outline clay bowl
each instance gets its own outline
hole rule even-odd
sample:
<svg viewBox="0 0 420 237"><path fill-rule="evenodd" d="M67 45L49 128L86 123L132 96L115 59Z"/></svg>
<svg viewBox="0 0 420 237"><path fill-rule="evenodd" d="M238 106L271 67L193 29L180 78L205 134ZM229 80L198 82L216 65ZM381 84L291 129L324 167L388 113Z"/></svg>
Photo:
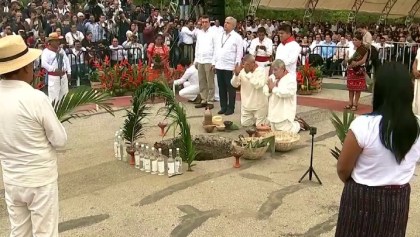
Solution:
<svg viewBox="0 0 420 237"><path fill-rule="evenodd" d="M225 126L225 129L230 129L231 125L232 127L233 122L231 121L225 121L223 122Z"/></svg>
<svg viewBox="0 0 420 237"><path fill-rule="evenodd" d="M215 125L203 125L204 130L208 133L212 133L213 132L215 127L217 126Z"/></svg>
<svg viewBox="0 0 420 237"><path fill-rule="evenodd" d="M256 135L258 137L266 136L265 135L271 131L271 127L267 125L262 124L256 127L257 132Z"/></svg>
<svg viewBox="0 0 420 237"><path fill-rule="evenodd" d="M225 126L223 125L218 125L217 127L216 125L216 130L219 131L225 131Z"/></svg>

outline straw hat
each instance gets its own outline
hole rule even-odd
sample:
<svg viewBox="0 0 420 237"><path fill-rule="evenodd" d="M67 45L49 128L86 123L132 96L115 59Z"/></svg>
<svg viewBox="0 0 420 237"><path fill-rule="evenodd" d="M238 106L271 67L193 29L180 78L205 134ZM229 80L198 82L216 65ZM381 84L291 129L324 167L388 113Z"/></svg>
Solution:
<svg viewBox="0 0 420 237"><path fill-rule="evenodd" d="M63 36L60 35L56 32L52 32L54 33L50 33L47 39L48 42L54 40L59 40L63 39Z"/></svg>
<svg viewBox="0 0 420 237"><path fill-rule="evenodd" d="M22 37L18 35L13 35L11 36L7 36L0 39L0 75L8 73L19 69L24 67L39 58L42 52L41 50L28 48Z"/></svg>

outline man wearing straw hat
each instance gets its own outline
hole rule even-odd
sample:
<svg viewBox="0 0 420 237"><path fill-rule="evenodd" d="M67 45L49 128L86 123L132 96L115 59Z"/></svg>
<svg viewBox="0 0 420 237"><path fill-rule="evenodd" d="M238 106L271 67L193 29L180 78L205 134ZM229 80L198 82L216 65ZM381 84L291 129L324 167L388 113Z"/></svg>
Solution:
<svg viewBox="0 0 420 237"><path fill-rule="evenodd" d="M55 32L54 32L49 35L48 39L48 47L43 50L41 58L41 65L47 72L48 95L51 100L52 101L61 99L64 95L68 93L68 78L70 78L71 70L69 59L64 51L60 46L60 41L63 37L59 35Z"/></svg>
<svg viewBox="0 0 420 237"><path fill-rule="evenodd" d="M0 107L2 111L0 118L0 160L2 169L6 203L11 227L11 237L47 236L58 236L58 213L57 160L55 149L64 146L67 140L67 136L64 128L57 118L49 99L43 92L35 89L31 86L34 76L33 63L41 54L41 50L28 48L21 36L7 36L0 39L0 75L5 80L0 80Z"/></svg>

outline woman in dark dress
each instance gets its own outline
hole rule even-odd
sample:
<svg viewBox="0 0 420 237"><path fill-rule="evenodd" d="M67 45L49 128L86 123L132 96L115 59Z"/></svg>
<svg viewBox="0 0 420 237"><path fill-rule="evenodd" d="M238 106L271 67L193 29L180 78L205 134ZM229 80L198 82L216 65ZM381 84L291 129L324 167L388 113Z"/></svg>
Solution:
<svg viewBox="0 0 420 237"><path fill-rule="evenodd" d="M367 59L368 53L368 49L363 44L363 37L360 33L356 33L353 40L353 43L356 51L352 57L348 60L347 75L347 86L349 93L349 105L346 106L345 109L350 109L355 112L358 108L358 103L360 98L361 92L366 89L366 78L365 80L366 74L365 63Z"/></svg>
<svg viewBox="0 0 420 237"><path fill-rule="evenodd" d="M405 237L409 212L411 187L410 186L420 155L420 143L419 136L420 132L419 119L413 114L412 105L414 94L413 85L410 74L403 64L394 62L385 64L377 71L373 94L372 113L358 116L351 124L343 145L337 164L337 172L340 179L344 184L335 236L340 237Z"/></svg>

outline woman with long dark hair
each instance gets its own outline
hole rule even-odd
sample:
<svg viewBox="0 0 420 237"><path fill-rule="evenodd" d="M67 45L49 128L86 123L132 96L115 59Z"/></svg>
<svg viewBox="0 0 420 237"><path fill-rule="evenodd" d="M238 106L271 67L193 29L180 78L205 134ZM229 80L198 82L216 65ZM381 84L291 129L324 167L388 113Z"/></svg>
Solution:
<svg viewBox="0 0 420 237"><path fill-rule="evenodd" d="M419 120L414 114L412 108L412 103L414 95L413 86L409 72L401 63L386 63L377 72L373 95L373 113L357 117L352 123L344 143L337 165L338 176L345 184L342 194L336 231L336 237L356 236L361 237L381 237L386 236L401 237L405 236L409 210L410 194L411 189L409 183L415 171L416 163L420 157Z"/></svg>
<svg viewBox="0 0 420 237"><path fill-rule="evenodd" d="M365 65L367 58L369 49L363 45L363 37L361 33L357 32L353 39L353 43L355 48L355 52L352 57L348 59L347 76L347 87L349 91L349 105L346 106L345 109L350 109L355 112L358 108L358 103L360 98L361 92L366 89L366 79L365 81L366 73Z"/></svg>

